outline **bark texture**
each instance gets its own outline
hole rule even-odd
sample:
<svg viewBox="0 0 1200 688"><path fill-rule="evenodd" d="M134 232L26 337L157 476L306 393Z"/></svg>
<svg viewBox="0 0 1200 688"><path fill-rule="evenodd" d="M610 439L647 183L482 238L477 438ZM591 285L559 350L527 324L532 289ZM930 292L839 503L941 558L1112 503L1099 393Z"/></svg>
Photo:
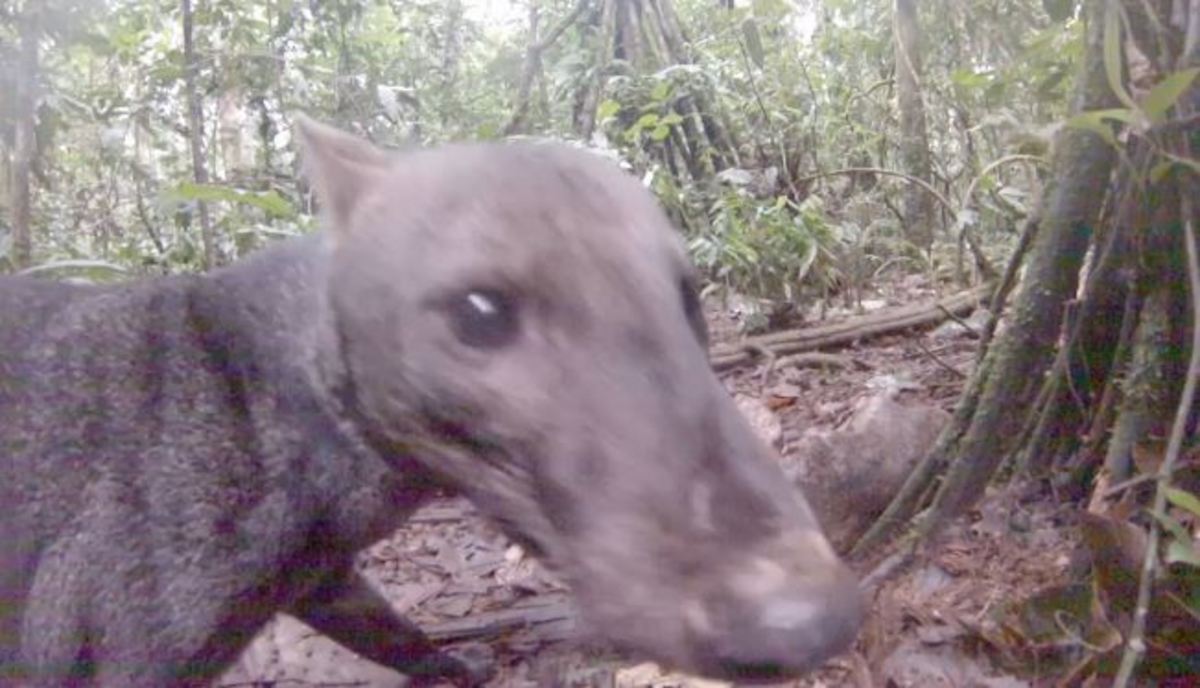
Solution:
<svg viewBox="0 0 1200 688"><path fill-rule="evenodd" d="M927 182L932 178L932 165L927 134L922 82L921 45L917 0L894 0L894 41L897 91L901 134L900 153L903 172ZM906 233L910 241L927 253L932 247L934 214L932 200L919 189L908 186L904 190L903 209Z"/></svg>
<svg viewBox="0 0 1200 688"><path fill-rule="evenodd" d="M20 45L16 100L17 106L14 147L14 163L12 167L12 201L13 245L12 262L18 270L30 266L32 262L32 175L34 160L37 153L36 136L36 121L39 73L39 42L41 38L41 17L38 3L27 3L25 14L21 23Z"/></svg>
<svg viewBox="0 0 1200 688"><path fill-rule="evenodd" d="M193 178L197 184L204 185L209 182L208 169L205 161L203 140L204 124L202 100L197 87L197 74L199 67L195 51L193 26L194 20L191 0L181 0L184 48L184 65L186 96L188 105L189 127L189 143L192 161ZM202 265L205 270L210 270L218 264L217 249L207 203L203 200L197 200L197 209L200 225L203 251L202 258Z"/></svg>

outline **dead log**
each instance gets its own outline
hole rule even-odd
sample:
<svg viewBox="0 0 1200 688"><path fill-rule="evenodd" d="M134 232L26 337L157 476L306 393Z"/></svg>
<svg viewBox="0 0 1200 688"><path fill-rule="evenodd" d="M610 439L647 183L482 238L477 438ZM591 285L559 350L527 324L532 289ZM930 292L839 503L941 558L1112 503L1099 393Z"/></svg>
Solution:
<svg viewBox="0 0 1200 688"><path fill-rule="evenodd" d="M840 322L782 331L770 334L747 338L738 344L714 347L709 354L712 367L719 372L753 361L762 356L779 356L844 346L860 340L936 325L948 318L947 313L958 315L968 314L990 295L993 285L986 284L930 303L919 303L849 318Z"/></svg>

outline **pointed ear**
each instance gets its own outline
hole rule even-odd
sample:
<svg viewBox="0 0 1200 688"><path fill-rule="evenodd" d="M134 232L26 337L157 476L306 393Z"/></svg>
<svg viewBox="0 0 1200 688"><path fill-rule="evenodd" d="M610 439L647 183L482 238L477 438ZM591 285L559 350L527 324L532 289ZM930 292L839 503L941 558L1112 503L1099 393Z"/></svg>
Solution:
<svg viewBox="0 0 1200 688"><path fill-rule="evenodd" d="M346 231L351 214L367 188L388 166L392 158L388 153L367 141L316 121L303 114L297 114L294 119L298 131L304 171L313 184L319 200L324 206L336 232Z"/></svg>

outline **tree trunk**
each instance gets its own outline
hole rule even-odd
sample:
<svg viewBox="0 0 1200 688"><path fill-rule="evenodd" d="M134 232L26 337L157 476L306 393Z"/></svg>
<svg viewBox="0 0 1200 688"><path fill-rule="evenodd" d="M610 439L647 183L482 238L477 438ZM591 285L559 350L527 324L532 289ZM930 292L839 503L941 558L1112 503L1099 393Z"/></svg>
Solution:
<svg viewBox="0 0 1200 688"><path fill-rule="evenodd" d="M897 89L901 134L900 147L902 170L909 175L925 181L932 181L932 165L927 137L923 98L920 33L916 0L894 0L894 46ZM904 222L906 234L910 241L928 254L932 246L934 216L932 199L919 188L908 184L903 193Z"/></svg>
<svg viewBox="0 0 1200 688"><path fill-rule="evenodd" d="M595 120L596 112L604 92L605 80L612 55L615 26L616 0L600 0L600 8L596 11L597 35L595 50L596 57L591 76L577 89L573 111L573 131L583 140L590 140L595 129Z"/></svg>
<svg viewBox="0 0 1200 688"><path fill-rule="evenodd" d="M539 48L539 34L540 10L539 3L535 0L529 6L529 41L523 64L521 76L511 118L502 131L505 136L524 133L533 83L540 68L541 52Z"/></svg>
<svg viewBox="0 0 1200 688"><path fill-rule="evenodd" d="M962 512L978 498L1000 462L1015 446L1024 419L1012 410L1030 408L1046 370L1055 352L1065 305L1075 296L1082 264L1104 200L1116 153L1094 133L1065 128L1055 141L1054 173L1044 195L1041 229L1031 250L1029 268L1014 302L1009 327L988 354L993 374L984 382L978 407L954 454L955 458L936 500L930 524ZM1073 110L1079 112L1116 106L1116 102L1107 82L1103 62L1103 1L1089 2L1088 30L1083 77L1079 80Z"/></svg>
<svg viewBox="0 0 1200 688"><path fill-rule="evenodd" d="M1180 392L1187 365L1186 335L1181 324L1186 322L1187 303L1180 286L1187 282L1186 268L1181 259L1185 253L1177 210L1181 204L1173 184L1168 179L1157 189L1150 189L1138 205L1143 207L1130 231L1140 239L1138 262L1142 272L1140 281L1144 294L1136 328L1132 334L1127 373L1119 379L1121 401L1104 464L1113 481L1132 477L1133 469L1130 459L1138 444L1162 442L1169 433L1173 409Z"/></svg>
<svg viewBox="0 0 1200 688"><path fill-rule="evenodd" d="M615 6L615 28L613 42L613 54L616 59L626 61L636 67L642 65L642 53L641 38L639 34L636 14L637 10L631 0L612 0Z"/></svg>
<svg viewBox="0 0 1200 688"><path fill-rule="evenodd" d="M1065 306L1074 298L1082 264L1106 193L1115 158L1114 150L1095 134L1075 127L1061 129L1054 144L1053 173L1043 196L1040 229L1033 242L1026 274L1007 318L1009 327L994 341L967 384L953 420L877 522L854 547L855 555L870 551L915 511L933 479L946 467L948 472L921 531L926 533L961 512L979 498L997 467L1016 447L1028 418L1016 410L1032 408L1057 348ZM1087 32L1084 58L1072 106L1074 112L1115 107L1115 98L1108 85L1103 63L1103 0L1090 0L1086 6Z"/></svg>
<svg viewBox="0 0 1200 688"><path fill-rule="evenodd" d="M525 133L532 87L541 70L541 56L583 12L589 4L589 0L579 0L573 9L556 24L543 38L539 39L538 28L540 18L539 5L531 2L529 19L530 27L529 45L527 49L513 114L503 131L506 136Z"/></svg>
<svg viewBox="0 0 1200 688"><path fill-rule="evenodd" d="M713 161L716 168L721 169L738 164L737 148L728 130L722 123L722 118L705 90L693 87L690 91L690 96L694 102L696 114L699 118L708 141L714 152ZM694 62L689 40L680 22L671 0L649 0L649 5L667 47L670 61L675 64L690 64Z"/></svg>
<svg viewBox="0 0 1200 688"><path fill-rule="evenodd" d="M37 153L36 130L39 72L39 44L42 33L39 3L26 3L26 9L21 26L19 64L17 71L16 116L14 143L14 163L12 167L12 199L13 245L12 262L17 270L31 266L32 261L32 185L31 180L34 160Z"/></svg>
<svg viewBox="0 0 1200 688"><path fill-rule="evenodd" d="M573 111L574 129L579 136L589 139L595 125L594 118L609 58L626 61L636 66L639 72L653 71L667 66L693 63L687 39L670 0L602 0L598 15L600 55L591 80L576 91ZM682 118L679 128L683 136L671 135L673 152L646 150L651 157L667 160L674 154L683 160L692 178L699 181L710 179L717 169L736 164L738 157L732 138L723 126L703 83L692 79L681 79L674 82L676 93L672 107ZM665 149L668 143L664 140L648 147Z"/></svg>
<svg viewBox="0 0 1200 688"><path fill-rule="evenodd" d="M448 128L461 116L463 99L458 87L464 43L463 28L465 12L462 0L447 0L446 5L446 17L441 29L443 45L440 68L441 74L441 94L440 120L443 128Z"/></svg>
<svg viewBox="0 0 1200 688"><path fill-rule="evenodd" d="M203 185L208 184L209 178L204 156L203 141L204 123L201 97L196 84L199 65L196 57L193 36L193 16L191 0L182 0L181 7L183 28L185 85L189 119L189 140L192 160L193 176L196 183ZM216 247L207 204L204 200L196 200L200 223L203 250L202 265L205 270L209 270L217 265Z"/></svg>

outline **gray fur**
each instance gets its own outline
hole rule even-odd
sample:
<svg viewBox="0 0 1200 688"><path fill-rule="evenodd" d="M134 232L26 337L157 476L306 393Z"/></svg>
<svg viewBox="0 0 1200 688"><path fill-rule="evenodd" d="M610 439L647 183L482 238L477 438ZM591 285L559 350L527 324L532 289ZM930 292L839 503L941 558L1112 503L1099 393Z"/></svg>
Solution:
<svg viewBox="0 0 1200 688"><path fill-rule="evenodd" d="M2 596L19 604L0 606L0 658L11 661L17 635L25 636L25 659L57 684L56 670L75 664L84 650L105 659L95 667L102 685L162 685L180 676L208 678L232 660L245 642L277 611L298 603L327 575L349 575L349 556L398 525L426 491L425 471L394 471L331 414L313 380L316 336L313 314L320 312L323 236L280 244L233 268L205 277L160 279L102 288L59 285L31 278L1 278L0 384L0 487L5 505L17 505L0 520L0 541L18 545L0 552Z"/></svg>
<svg viewBox="0 0 1200 688"><path fill-rule="evenodd" d="M681 287L693 279L679 241L649 194L607 161L554 145L474 145L392 156L311 122L305 125L310 171L329 212L326 232L278 244L208 276L150 279L109 287L70 286L31 278L0 277L0 543L0 679L23 675L33 684L60 685L70 676L101 686L203 685L223 670L276 611L292 612L354 650L403 671L451 675L466 684L480 675L435 652L414 627L393 614L351 571L351 556L397 527L436 484L453 485L565 573L598 634L634 651L712 675L788 674L808 668L851 641L861 612L855 587L822 538L813 518L707 367L702 327L682 306ZM443 306L467 289L506 288L520 302L520 336L510 345L491 351L457 342Z"/></svg>

